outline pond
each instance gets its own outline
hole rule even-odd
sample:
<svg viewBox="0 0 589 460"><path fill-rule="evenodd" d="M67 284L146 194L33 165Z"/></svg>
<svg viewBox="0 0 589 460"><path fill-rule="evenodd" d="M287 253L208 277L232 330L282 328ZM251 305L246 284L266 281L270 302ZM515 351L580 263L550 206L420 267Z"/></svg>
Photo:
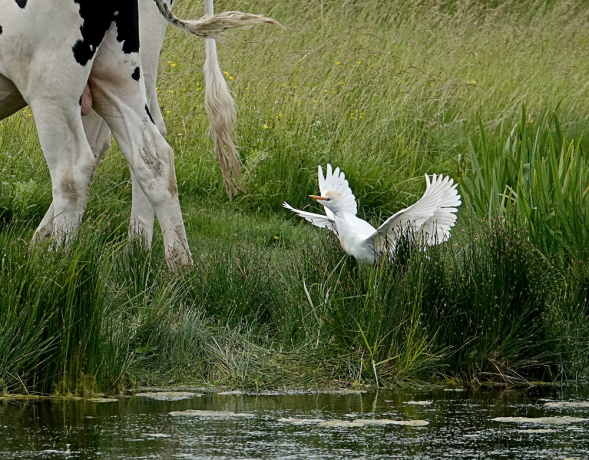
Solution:
<svg viewBox="0 0 589 460"><path fill-rule="evenodd" d="M42 400L4 399L0 401L0 459L84 458L243 459L305 459L464 458L589 459L589 387L531 387L524 389L454 389L305 392L247 394L236 392L216 392L195 388L182 388L190 394L146 394L114 399L74 400L46 399Z"/></svg>

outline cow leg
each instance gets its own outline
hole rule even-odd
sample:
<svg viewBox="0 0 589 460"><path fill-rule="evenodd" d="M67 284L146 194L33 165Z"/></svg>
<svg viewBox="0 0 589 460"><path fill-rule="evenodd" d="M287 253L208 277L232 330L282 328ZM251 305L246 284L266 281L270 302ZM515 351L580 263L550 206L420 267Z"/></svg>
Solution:
<svg viewBox="0 0 589 460"><path fill-rule="evenodd" d="M134 186L138 185L156 214L161 227L165 246L166 260L171 267L191 264L191 259L182 218L175 175L173 151L150 119L146 109L145 95L138 91L134 94L128 91L122 92L125 96L124 102L113 97L122 86L113 87L108 80L101 80L91 76L91 84L96 103L96 109L107 122L133 174ZM133 205L149 207L140 197ZM149 222L137 222L144 227L149 227ZM144 235L145 241L151 238L151 234ZM135 208L146 212L145 208ZM139 198L136 193L133 198Z"/></svg>
<svg viewBox="0 0 589 460"><path fill-rule="evenodd" d="M121 45L116 39L116 33L109 33L105 38L100 52L96 58L89 81L92 91L94 108L107 123L129 165L135 181L142 191L157 215L163 233L166 257L169 266L175 267L192 263L181 212L175 175L173 151L160 133L153 120L147 104L143 79L134 79L135 69L140 67L138 54L133 54L121 60Z"/></svg>
<svg viewBox="0 0 589 460"><path fill-rule="evenodd" d="M82 118L85 133L93 155L96 161L91 166L90 176L93 176L95 170L104 157L110 146L110 131L106 123L94 111L90 111L90 113ZM31 245L31 247L42 241L46 240L52 235L54 228L53 222L55 214L54 209L54 204L52 203L42 220L35 233Z"/></svg>
<svg viewBox="0 0 589 460"><path fill-rule="evenodd" d="M51 176L53 202L51 215L47 215L36 231L33 240L38 241L45 240L53 233L59 242L65 241L77 228L85 207L91 178L97 163L86 137L77 101L64 99L59 101L41 98L30 99L30 105L34 115L37 127L39 138Z"/></svg>
<svg viewBox="0 0 589 460"><path fill-rule="evenodd" d="M151 118L162 136L166 138L166 129L157 98L156 86L157 70L160 52L166 30L167 22L161 15L154 0L139 0L139 22L141 31L140 38L141 45L140 50L142 75L146 92L146 96ZM133 170L131 168L132 190L132 202L131 219L129 231L130 236L138 236L144 249L149 250L152 243L154 219L154 210L148 198L143 191Z"/></svg>

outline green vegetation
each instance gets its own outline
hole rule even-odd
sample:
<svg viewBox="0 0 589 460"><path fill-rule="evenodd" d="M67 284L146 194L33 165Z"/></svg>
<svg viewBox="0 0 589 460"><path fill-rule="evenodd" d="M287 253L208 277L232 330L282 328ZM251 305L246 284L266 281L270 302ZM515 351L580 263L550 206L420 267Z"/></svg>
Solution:
<svg viewBox="0 0 589 460"><path fill-rule="evenodd" d="M12 392L73 392L114 391L131 385L204 381L244 387L339 385L357 382L385 385L450 379L518 383L586 378L589 372L589 170L586 151L589 105L582 62L589 53L584 5L544 1L334 1L219 0L215 8L262 12L281 21L288 30L265 28L232 32L220 43L220 60L239 107L237 140L244 162L244 190L231 201L226 196L207 131L208 123L203 106L203 44L170 29L161 59L158 91L172 146L186 226L196 265L192 270L171 274L164 264L161 237L156 234L153 252L144 255L126 236L131 197L129 171L115 146L97 171L81 232L65 250L42 247L30 252L27 244L50 202L50 181L28 109L0 123L0 389ZM317 191L316 167L327 162L343 168L359 201L361 216L375 223L414 201L423 193L423 173L447 173L460 182L463 203L451 241L422 253L409 243L401 245L396 260L366 267L345 256L332 236L301 221L280 207L284 200L297 207L314 206L306 196ZM201 16L202 4L184 0L175 11L181 17Z"/></svg>

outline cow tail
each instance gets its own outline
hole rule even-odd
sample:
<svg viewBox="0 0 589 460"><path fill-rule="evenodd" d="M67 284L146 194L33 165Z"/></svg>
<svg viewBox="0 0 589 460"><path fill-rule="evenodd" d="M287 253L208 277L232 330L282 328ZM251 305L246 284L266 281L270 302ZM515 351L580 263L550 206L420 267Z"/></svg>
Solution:
<svg viewBox="0 0 589 460"><path fill-rule="evenodd" d="M236 117L236 105L231 95L218 61L216 42L215 38L207 38L205 43L206 57L204 65L205 87L205 108L211 123L209 133L213 140L218 161L220 165L227 194L230 198L241 186L241 162L236 147L232 140L233 128ZM205 15L214 15L213 0L205 0Z"/></svg>
<svg viewBox="0 0 589 460"><path fill-rule="evenodd" d="M270 24L282 27L279 22L271 18L265 16L234 11L229 11L216 14L208 14L197 20L184 20L180 19L173 14L164 0L155 0L157 6L160 12L169 23L186 32L204 38L214 38L218 36L228 29L243 27L247 27L259 24Z"/></svg>
<svg viewBox="0 0 589 460"><path fill-rule="evenodd" d="M264 16L238 12L225 12L215 15L214 11L213 0L205 0L205 16L197 20L181 20L174 15L164 0L155 0L159 10L168 22L186 32L205 38L206 56L204 67L205 83L205 109L211 121L209 133L214 141L216 154L220 165L227 194L230 198L241 188L241 162L234 143L231 138L236 117L236 106L219 65L215 37L227 29L265 23L282 27L276 20Z"/></svg>

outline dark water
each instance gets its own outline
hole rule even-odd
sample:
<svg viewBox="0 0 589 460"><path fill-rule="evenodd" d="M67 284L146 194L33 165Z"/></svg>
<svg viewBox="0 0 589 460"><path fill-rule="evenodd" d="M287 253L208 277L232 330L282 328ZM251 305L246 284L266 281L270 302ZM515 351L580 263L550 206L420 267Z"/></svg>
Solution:
<svg viewBox="0 0 589 460"><path fill-rule="evenodd" d="M518 417L571 416L589 419L589 408L550 408L545 405L547 401L589 401L589 387L560 389L535 387L522 390L410 391L383 391L355 394L221 395L211 393L189 400L165 402L136 397L124 398L108 403L54 400L34 401L0 400L0 459L70 458L221 459L330 459L438 458L589 459L589 420L565 425L525 425L492 421L496 417L514 416ZM328 420L333 419L384 418L398 420L426 420L430 425L421 427L394 426L328 427L316 425L295 425L277 420L290 417ZM190 409L250 412L255 415L250 418L217 419L194 417L173 417L170 412ZM431 401L430 405L413 405L407 401Z"/></svg>

